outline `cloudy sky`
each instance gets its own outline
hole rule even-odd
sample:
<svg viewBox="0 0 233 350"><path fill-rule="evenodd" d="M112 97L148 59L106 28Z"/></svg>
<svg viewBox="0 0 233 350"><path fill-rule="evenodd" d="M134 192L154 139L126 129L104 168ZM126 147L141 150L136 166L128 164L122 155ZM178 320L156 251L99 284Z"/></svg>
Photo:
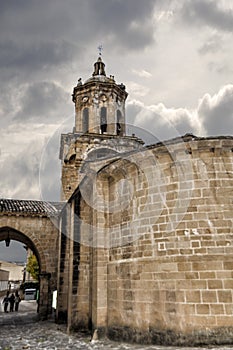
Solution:
<svg viewBox="0 0 233 350"><path fill-rule="evenodd" d="M90 77L93 71L93 64L98 56L97 46L103 45L103 59L106 65L107 75L114 74L117 83L125 83L129 95L127 101L127 131L131 132L131 124L141 128L156 138L161 140L191 132L197 136L218 135L232 135L233 117L233 0L227 0L40 0L0 0L0 150L0 197L11 198L59 200L59 190L60 168L58 157L59 153L59 136L61 132L72 131L74 123L74 106L71 99L72 91L80 76L84 80Z"/></svg>
<svg viewBox="0 0 233 350"><path fill-rule="evenodd" d="M4 261L8 261L14 263L25 263L27 258L27 253L25 249L23 244L13 240L10 242L10 246L8 247L5 246L5 241L1 241L0 244L0 260Z"/></svg>

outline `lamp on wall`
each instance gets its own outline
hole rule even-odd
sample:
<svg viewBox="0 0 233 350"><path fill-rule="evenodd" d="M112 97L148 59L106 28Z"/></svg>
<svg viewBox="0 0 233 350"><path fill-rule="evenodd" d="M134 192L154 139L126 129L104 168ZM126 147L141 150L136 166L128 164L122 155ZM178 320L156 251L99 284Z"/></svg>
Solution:
<svg viewBox="0 0 233 350"><path fill-rule="evenodd" d="M8 235L6 239L5 238L6 247L9 247L10 243L10 240L9 233L8 231Z"/></svg>

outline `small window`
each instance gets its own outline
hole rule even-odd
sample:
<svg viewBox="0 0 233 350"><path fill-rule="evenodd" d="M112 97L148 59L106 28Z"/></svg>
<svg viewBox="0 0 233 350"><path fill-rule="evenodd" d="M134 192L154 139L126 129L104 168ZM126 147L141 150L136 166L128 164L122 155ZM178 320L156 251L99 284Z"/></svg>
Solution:
<svg viewBox="0 0 233 350"><path fill-rule="evenodd" d="M102 107L101 109L100 120L100 125L101 133L104 134L102 133L107 132L107 109L106 107Z"/></svg>
<svg viewBox="0 0 233 350"><path fill-rule="evenodd" d="M83 113L83 132L88 132L89 126L89 112L88 108L84 108Z"/></svg>

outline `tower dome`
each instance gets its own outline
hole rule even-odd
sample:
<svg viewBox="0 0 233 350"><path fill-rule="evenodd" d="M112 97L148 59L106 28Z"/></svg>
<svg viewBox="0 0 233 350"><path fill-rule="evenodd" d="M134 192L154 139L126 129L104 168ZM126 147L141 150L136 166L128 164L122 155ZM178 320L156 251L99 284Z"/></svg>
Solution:
<svg viewBox="0 0 233 350"><path fill-rule="evenodd" d="M107 76L105 70L105 65L100 55L94 65L94 70L92 76L83 83L80 78L77 85L73 91L73 101L75 104L75 131L82 133L90 133L125 136L125 102L128 95L125 89L125 84L116 84L113 75Z"/></svg>

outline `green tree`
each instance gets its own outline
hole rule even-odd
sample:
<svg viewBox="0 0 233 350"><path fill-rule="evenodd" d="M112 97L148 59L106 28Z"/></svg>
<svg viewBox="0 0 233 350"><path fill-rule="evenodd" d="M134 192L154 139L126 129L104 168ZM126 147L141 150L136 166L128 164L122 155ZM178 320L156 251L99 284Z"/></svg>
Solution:
<svg viewBox="0 0 233 350"><path fill-rule="evenodd" d="M39 266L36 256L33 254L29 256L28 261L26 267L27 272L29 272L32 277L37 281L39 280Z"/></svg>

